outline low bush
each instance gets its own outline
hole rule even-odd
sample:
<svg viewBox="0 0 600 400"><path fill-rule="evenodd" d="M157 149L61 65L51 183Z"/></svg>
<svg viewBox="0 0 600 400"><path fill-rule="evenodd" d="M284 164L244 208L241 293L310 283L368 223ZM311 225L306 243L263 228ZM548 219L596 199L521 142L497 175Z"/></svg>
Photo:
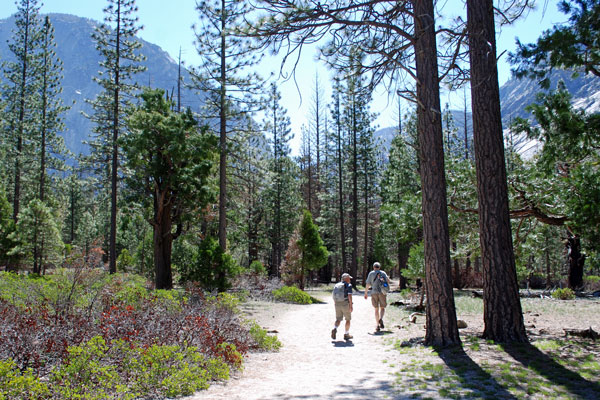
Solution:
<svg viewBox="0 0 600 400"><path fill-rule="evenodd" d="M569 288L559 288L552 292L552 297L556 299L563 300L570 300L575 298L575 294L573 290Z"/></svg>
<svg viewBox="0 0 600 400"><path fill-rule="evenodd" d="M312 304L313 302L312 297L303 291L293 286L284 286L279 289L277 289L272 292L275 300L279 301L292 303L299 304Z"/></svg>
<svg viewBox="0 0 600 400"><path fill-rule="evenodd" d="M196 391L208 388L210 381L228 379L230 369L227 363L220 358L210 359L201 354L194 346L186 348L175 345L155 345L145 348L119 340L108 343L98 335L83 345L69 348L69 355L63 364L52 374L51 381L58 397L63 398L100 399L130 399L166 396L173 397L192 394Z"/></svg>
<svg viewBox="0 0 600 400"><path fill-rule="evenodd" d="M257 348L264 351L278 351L282 345L276 336L272 336L268 334L266 330L262 328L255 322L251 322L250 327L250 334L255 343Z"/></svg>
<svg viewBox="0 0 600 400"><path fill-rule="evenodd" d="M260 276L265 276L267 275L267 271L263 263L257 260L254 260L250 265L248 269L248 272Z"/></svg>
<svg viewBox="0 0 600 400"><path fill-rule="evenodd" d="M205 296L201 289L191 285L182 291L147 290L145 281L127 274L108 275L97 270L65 271L35 279L20 275L0 273L0 360L4 360L0 365L0 399L73 398L115 398L113 393L124 393L118 399L146 397L147 393L161 393L176 396L205 388L213 380L227 379L231 369L241 367L244 354L258 348L250 328L240 317L239 298L228 293L215 297Z"/></svg>
<svg viewBox="0 0 600 400"><path fill-rule="evenodd" d="M584 278L584 287L586 291L596 291L600 290L600 276L593 275L589 275L585 277Z"/></svg>
<svg viewBox="0 0 600 400"><path fill-rule="evenodd" d="M13 399L24 398L34 400L41 399L45 399L49 397L50 391L47 384L35 376L32 369L27 369L23 372L20 371L13 360L9 359L7 360L0 360L0 399Z"/></svg>

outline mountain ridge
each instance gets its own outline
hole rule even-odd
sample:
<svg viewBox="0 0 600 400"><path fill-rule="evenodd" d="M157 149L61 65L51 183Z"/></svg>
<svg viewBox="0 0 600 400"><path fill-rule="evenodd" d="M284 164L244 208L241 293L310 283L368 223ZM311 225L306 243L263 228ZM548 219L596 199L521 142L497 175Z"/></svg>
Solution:
<svg viewBox="0 0 600 400"><path fill-rule="evenodd" d="M72 106L63 116L66 127L66 132L62 132L67 148L76 154L89 152L89 147L82 142L89 139L93 128L92 122L82 114L93 114L92 106L85 100L93 100L101 90L100 86L92 79L99 74L101 57L91 36L99 22L88 18L75 16L70 14L50 13L50 14L40 14L42 18L48 15L55 30L56 53L63 63L62 98L65 105ZM138 37L142 45L140 52L147 60L140 63L148 69L135 77L138 84L171 91L177 88L178 64L170 55L159 47ZM11 61L13 55L8 48L8 41L12 41L12 31L14 27L15 15L0 21L0 56L3 61ZM196 112L203 103L202 97L184 85L182 89L182 107L189 107ZM184 84L191 81L189 72L182 67L182 79Z"/></svg>
<svg viewBox="0 0 600 400"><path fill-rule="evenodd" d="M90 138L93 126L90 120L82 114L92 114L91 106L85 99L93 100L102 88L92 79L98 74L101 57L95 48L95 44L91 36L99 22L88 18L67 14L52 13L48 14L55 29L55 40L57 44L57 55L64 63L62 99L66 105L72 105L71 109L65 113L64 119L67 129L62 135L68 148L76 154L90 152L84 141ZM156 45L139 38L142 45L141 52L147 59L141 63L147 67L146 71L136 76L139 84L172 91L177 87L178 63L166 52ZM536 82L527 78L519 79L513 77L500 88L503 122L505 130L515 117L528 117L525 107L535 101L536 94L542 90ZM555 70L551 74L551 88L556 88L558 80L563 80L572 95L575 106L590 112L600 112L600 78L584 75L574 78L570 71ZM203 103L203 96L186 86L191 80L189 71L182 67L182 107L188 107L197 112ZM8 18L0 20L0 60L10 60L11 53L6 43L12 39L12 31L15 19L14 15ZM386 151L397 131L396 127L384 127L376 131L375 135ZM450 110L454 118L454 124L460 135L464 133L464 110ZM468 134L472 135L471 112L467 111Z"/></svg>

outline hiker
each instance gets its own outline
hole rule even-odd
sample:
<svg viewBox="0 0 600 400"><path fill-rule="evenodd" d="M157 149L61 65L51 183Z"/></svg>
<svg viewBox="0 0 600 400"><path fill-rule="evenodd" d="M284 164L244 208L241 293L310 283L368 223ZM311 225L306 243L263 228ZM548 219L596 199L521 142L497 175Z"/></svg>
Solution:
<svg viewBox="0 0 600 400"><path fill-rule="evenodd" d="M384 324L383 319L387 302L386 300L389 289L389 280L387 274L381 270L381 266L379 262L375 262L373 265L373 270L368 274L365 286L364 297L366 300L368 296L368 289L371 288L371 296L372 304L375 310L376 328L376 332L378 332L384 328Z"/></svg>
<svg viewBox="0 0 600 400"><path fill-rule="evenodd" d="M346 321L345 328L344 340L351 340L353 337L349 332L351 321L351 314L353 310L352 297L352 288L351 281L352 277L347 273L342 273L342 281L338 283L334 286L333 294L336 317L334 327L331 332L331 338L336 340L337 329L344 317Z"/></svg>

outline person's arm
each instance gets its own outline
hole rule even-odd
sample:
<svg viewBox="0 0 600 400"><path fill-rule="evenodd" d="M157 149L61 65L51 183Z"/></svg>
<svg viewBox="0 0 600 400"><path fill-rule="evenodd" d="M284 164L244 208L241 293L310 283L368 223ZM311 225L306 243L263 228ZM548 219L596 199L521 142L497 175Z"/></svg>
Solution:
<svg viewBox="0 0 600 400"><path fill-rule="evenodd" d="M350 312L354 311L353 310L352 295L352 293L348 293L348 297L349 307Z"/></svg>
<svg viewBox="0 0 600 400"><path fill-rule="evenodd" d="M371 286L371 284L369 280L370 274L369 274L367 278L367 280L365 284L364 297L366 300L368 297L368 290Z"/></svg>

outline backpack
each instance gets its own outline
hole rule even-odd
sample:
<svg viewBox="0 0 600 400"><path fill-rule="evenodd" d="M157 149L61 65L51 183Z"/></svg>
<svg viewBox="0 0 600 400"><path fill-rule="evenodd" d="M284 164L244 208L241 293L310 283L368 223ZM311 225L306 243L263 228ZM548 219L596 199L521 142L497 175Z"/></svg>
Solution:
<svg viewBox="0 0 600 400"><path fill-rule="evenodd" d="M342 302L346 300L345 291L345 286L344 282L339 282L334 285L332 296L333 295L334 302Z"/></svg>
<svg viewBox="0 0 600 400"><path fill-rule="evenodd" d="M389 291L389 285L387 280L385 276L379 272L378 271L375 277L373 283L374 287L376 284L379 289L380 289L382 293L387 294Z"/></svg>

